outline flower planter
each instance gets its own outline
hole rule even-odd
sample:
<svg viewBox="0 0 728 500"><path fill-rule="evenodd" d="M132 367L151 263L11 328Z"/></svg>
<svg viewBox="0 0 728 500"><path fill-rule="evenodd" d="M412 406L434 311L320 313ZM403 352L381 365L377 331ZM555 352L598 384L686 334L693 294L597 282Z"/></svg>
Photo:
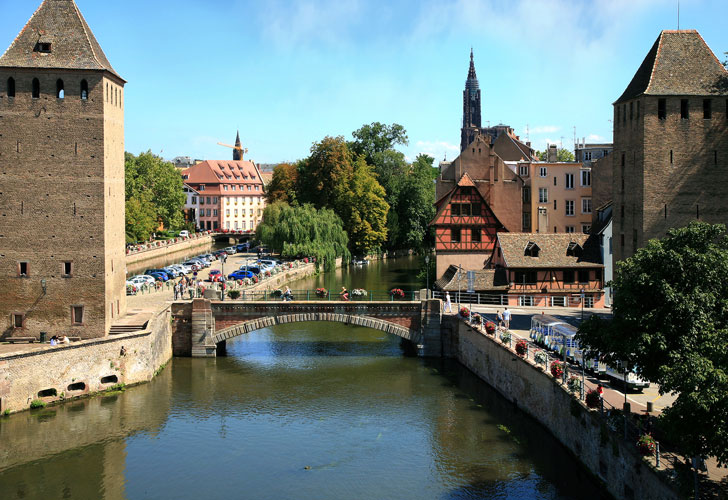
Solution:
<svg viewBox="0 0 728 500"><path fill-rule="evenodd" d="M516 344L515 348L516 352L519 356L524 357L527 353L528 349L528 345L526 341L524 340L519 340Z"/></svg>
<svg viewBox="0 0 728 500"><path fill-rule="evenodd" d="M562 363L558 361L553 361L551 364L550 369L551 375L555 378L560 378L563 374L564 373Z"/></svg>
<svg viewBox="0 0 728 500"><path fill-rule="evenodd" d="M496 325L492 322L487 322L485 325L485 330L488 335L495 335L496 329Z"/></svg>

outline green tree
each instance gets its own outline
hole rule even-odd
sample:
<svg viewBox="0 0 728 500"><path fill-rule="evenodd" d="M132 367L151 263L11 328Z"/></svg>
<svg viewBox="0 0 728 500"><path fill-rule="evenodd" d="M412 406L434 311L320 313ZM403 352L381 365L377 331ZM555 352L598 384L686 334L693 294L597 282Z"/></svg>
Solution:
<svg viewBox="0 0 728 500"><path fill-rule="evenodd" d="M310 204L294 207L282 202L276 202L265 209L262 223L256 228L256 237L267 246L285 257L294 258L313 256L327 270L335 270L336 258L341 257L347 262L350 258L350 253L348 249L348 236L344 230L341 218L329 209L318 210Z"/></svg>
<svg viewBox="0 0 728 500"><path fill-rule="evenodd" d="M583 344L601 353L607 353L608 361L622 360L635 367L639 375L659 385L661 393L678 393L676 401L661 414L660 419L672 440L686 456L716 456L722 464L728 462L728 241L725 226L694 222L687 227L670 230L664 239L650 241L632 257L618 264L614 283L615 295L613 320L609 322L592 318L580 327L578 337Z"/></svg>
<svg viewBox="0 0 728 500"><path fill-rule="evenodd" d="M295 204L297 200L296 187L297 186L298 174L297 166L289 163L283 163L278 165L274 168L271 182L268 185L266 191L266 202L270 204L280 201L290 204Z"/></svg>
<svg viewBox="0 0 728 500"><path fill-rule="evenodd" d="M148 239L157 226L157 218L148 193L141 192L138 196L133 196L126 201L126 238L127 242L133 242L142 241Z"/></svg>
<svg viewBox="0 0 728 500"><path fill-rule="evenodd" d="M336 137L327 136L322 141L313 144L310 156L298 163L298 199L300 203L309 203L318 208L330 208L339 213L344 213L345 204L350 195L349 190L354 171L352 157L346 142L342 136Z"/></svg>
<svg viewBox="0 0 728 500"><path fill-rule="evenodd" d="M351 150L356 154L364 156L368 164L376 166L375 155L393 149L397 145L408 145L408 139L406 131L401 125L395 123L391 125L383 124L379 122L375 122L369 125L365 125L352 133L354 140L351 144Z"/></svg>
<svg viewBox="0 0 728 500"><path fill-rule="evenodd" d="M125 168L126 180L125 191L127 203L135 199L138 203L133 203L127 218L127 234L137 234L144 235L145 240L152 231L147 232L148 223L147 219L152 212L156 223L160 223L167 229L177 229L183 226L184 220L182 212L185 200L182 178L173 165L148 151L137 156L127 152L125 156ZM132 228L133 224L140 224L140 228Z"/></svg>
<svg viewBox="0 0 728 500"><path fill-rule="evenodd" d="M575 157L573 152L564 148L557 148L557 162L575 162ZM548 161L548 151L546 150L544 151L537 151L536 156L542 161Z"/></svg>
<svg viewBox="0 0 728 500"><path fill-rule="evenodd" d="M385 244L387 233L387 214L390 208L385 199L386 194L384 188L379 184L372 171L372 167L367 164L363 156L360 156L355 163L355 168L351 183L350 196L347 202L347 215L346 228L351 240L351 248L354 253L361 255L365 255L380 249Z"/></svg>
<svg viewBox="0 0 728 500"><path fill-rule="evenodd" d="M431 248L434 244L434 234L429 225L435 215L435 180L438 174L437 169L433 168L434 158L420 153L412 164L403 180L401 189L398 194L399 198L395 206L396 220L389 225L396 228L397 232L393 246L397 248L407 248L423 250Z"/></svg>

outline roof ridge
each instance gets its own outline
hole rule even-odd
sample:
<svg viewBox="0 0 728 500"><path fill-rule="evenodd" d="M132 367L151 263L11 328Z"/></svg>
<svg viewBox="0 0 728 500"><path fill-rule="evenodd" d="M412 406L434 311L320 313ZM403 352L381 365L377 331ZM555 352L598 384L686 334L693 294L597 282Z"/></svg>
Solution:
<svg viewBox="0 0 728 500"><path fill-rule="evenodd" d="M655 74L659 61L661 53L662 46L664 39L665 29L660 34L657 41L657 48L650 72L650 77L646 86L642 93L646 93L650 88L652 86Z"/></svg>

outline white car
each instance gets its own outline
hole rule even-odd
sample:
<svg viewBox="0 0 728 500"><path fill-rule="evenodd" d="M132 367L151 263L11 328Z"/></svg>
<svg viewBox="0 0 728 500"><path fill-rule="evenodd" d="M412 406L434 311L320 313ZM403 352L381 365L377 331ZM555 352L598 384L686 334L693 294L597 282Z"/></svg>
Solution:
<svg viewBox="0 0 728 500"><path fill-rule="evenodd" d="M149 284L154 285L155 281L154 277L146 275L137 275L127 280L127 283L130 283L136 286L144 285L145 284Z"/></svg>
<svg viewBox="0 0 728 500"><path fill-rule="evenodd" d="M189 231L185 230L181 230L179 234L179 237L189 237Z"/></svg>
<svg viewBox="0 0 728 500"><path fill-rule="evenodd" d="M189 260L191 261L187 261L182 265L184 265L190 269L190 272L197 271L198 271L203 268L202 263L197 261L195 261Z"/></svg>
<svg viewBox="0 0 728 500"><path fill-rule="evenodd" d="M179 274L184 275L188 273L189 272L186 266L180 264L177 264L168 266L170 268L176 270Z"/></svg>

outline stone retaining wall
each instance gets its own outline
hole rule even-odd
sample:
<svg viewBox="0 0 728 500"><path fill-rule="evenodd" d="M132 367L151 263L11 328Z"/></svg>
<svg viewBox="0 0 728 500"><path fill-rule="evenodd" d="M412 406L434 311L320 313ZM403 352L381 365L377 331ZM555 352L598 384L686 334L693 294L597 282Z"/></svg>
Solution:
<svg viewBox="0 0 728 500"><path fill-rule="evenodd" d="M69 345L51 346L38 350L0 355L0 412L7 410L14 412L28 409L32 400L41 400L48 403L60 400L85 396L92 393L108 389L118 383L129 385L151 380L158 368L166 363L172 356L172 348L170 322L170 307L165 307L150 320L145 331L75 342ZM55 388L57 395L44 397L38 392ZM72 386L83 383L83 387Z"/></svg>
<svg viewBox="0 0 728 500"><path fill-rule="evenodd" d="M211 235L206 235L188 239L181 242L170 244L147 250L144 250L126 255L126 261L127 267L135 266L143 262L162 257L169 257L189 253L193 249L203 247L211 247L213 243L213 239Z"/></svg>
<svg viewBox="0 0 728 500"><path fill-rule="evenodd" d="M603 484L606 490L616 498L648 500L661 500L678 499L677 495L660 475L638 454L634 443L626 443L609 430L595 411L589 409L540 368L520 358L498 341L486 336L453 317L447 317L442 324L458 337L450 342L451 352L460 362L519 408L537 420L585 465Z"/></svg>

